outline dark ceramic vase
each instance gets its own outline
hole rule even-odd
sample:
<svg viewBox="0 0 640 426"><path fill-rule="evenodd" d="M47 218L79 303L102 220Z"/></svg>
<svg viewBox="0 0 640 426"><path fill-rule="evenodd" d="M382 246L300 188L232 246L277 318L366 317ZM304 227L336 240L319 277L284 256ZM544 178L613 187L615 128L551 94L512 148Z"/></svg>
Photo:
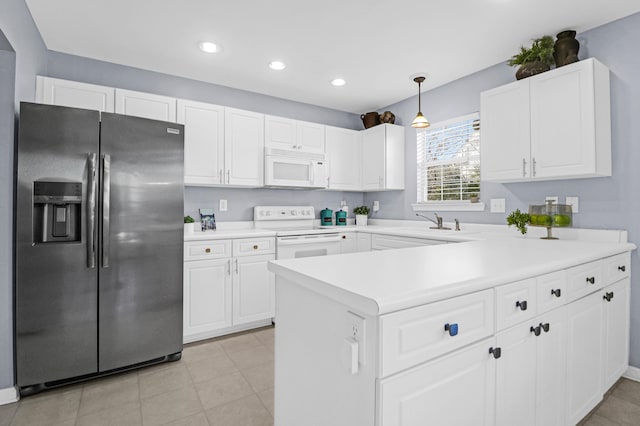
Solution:
<svg viewBox="0 0 640 426"><path fill-rule="evenodd" d="M378 113L376 112L369 112L365 114L361 114L361 118L363 122L365 129L375 126L379 124L380 124L380 117Z"/></svg>
<svg viewBox="0 0 640 426"><path fill-rule="evenodd" d="M516 79L519 80L547 71L551 68L549 65L543 62L539 61L531 62L522 64L519 68L516 73Z"/></svg>
<svg viewBox="0 0 640 426"><path fill-rule="evenodd" d="M554 51L553 55L557 68L578 61L579 43L575 38L577 32L569 29L568 31L564 31L557 34L557 39L554 45Z"/></svg>

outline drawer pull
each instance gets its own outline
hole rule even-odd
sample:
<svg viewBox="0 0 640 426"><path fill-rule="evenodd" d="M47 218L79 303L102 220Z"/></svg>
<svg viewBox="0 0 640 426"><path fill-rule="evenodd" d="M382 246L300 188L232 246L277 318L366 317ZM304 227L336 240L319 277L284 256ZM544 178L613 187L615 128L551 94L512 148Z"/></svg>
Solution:
<svg viewBox="0 0 640 426"><path fill-rule="evenodd" d="M541 333L541 329L540 325L536 327L531 326L530 328L530 332L532 332L536 335L534 336L539 336Z"/></svg>
<svg viewBox="0 0 640 426"><path fill-rule="evenodd" d="M499 359L501 356L501 348L497 347L496 348L492 347L489 349L489 353L493 355L494 359Z"/></svg>
<svg viewBox="0 0 640 426"><path fill-rule="evenodd" d="M342 239L346 239L346 235L342 235L341 237Z"/></svg>
<svg viewBox="0 0 640 426"><path fill-rule="evenodd" d="M253 245L253 249L256 250L258 249L258 245Z"/></svg>
<svg viewBox="0 0 640 426"><path fill-rule="evenodd" d="M542 328L545 333L549 332L550 328L550 324L548 323L540 323L540 327Z"/></svg>
<svg viewBox="0 0 640 426"><path fill-rule="evenodd" d="M206 248L205 251L206 253L210 253L211 251L211 249L210 248Z"/></svg>
<svg viewBox="0 0 640 426"><path fill-rule="evenodd" d="M626 266L624 265L622 266L618 266L618 270L624 272L626 271Z"/></svg>
<svg viewBox="0 0 640 426"><path fill-rule="evenodd" d="M610 302L613 298L614 296L614 292L607 292L602 298L608 302Z"/></svg>
<svg viewBox="0 0 640 426"><path fill-rule="evenodd" d="M458 333L458 324L456 323L450 324L448 323L444 325L444 330L448 332L450 336L456 336Z"/></svg>
<svg viewBox="0 0 640 426"><path fill-rule="evenodd" d="M551 292L551 294L557 297L560 297L561 295L561 289L552 289Z"/></svg>
<svg viewBox="0 0 640 426"><path fill-rule="evenodd" d="M527 301L517 301L516 304L516 308L520 308L520 310L525 311L527 310Z"/></svg>
<svg viewBox="0 0 640 426"><path fill-rule="evenodd" d="M587 282L591 284L595 284L595 277L587 277L586 279L586 283Z"/></svg>

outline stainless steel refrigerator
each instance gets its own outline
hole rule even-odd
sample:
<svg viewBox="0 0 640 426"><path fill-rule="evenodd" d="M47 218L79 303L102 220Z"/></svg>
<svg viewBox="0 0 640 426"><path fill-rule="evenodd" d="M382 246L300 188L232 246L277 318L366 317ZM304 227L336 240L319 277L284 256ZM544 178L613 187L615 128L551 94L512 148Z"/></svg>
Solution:
<svg viewBox="0 0 640 426"><path fill-rule="evenodd" d="M15 231L15 343L16 381L23 395L61 384L150 363L179 359L182 349L183 185L183 127L177 124L87 110L22 102L20 110L17 156Z"/></svg>

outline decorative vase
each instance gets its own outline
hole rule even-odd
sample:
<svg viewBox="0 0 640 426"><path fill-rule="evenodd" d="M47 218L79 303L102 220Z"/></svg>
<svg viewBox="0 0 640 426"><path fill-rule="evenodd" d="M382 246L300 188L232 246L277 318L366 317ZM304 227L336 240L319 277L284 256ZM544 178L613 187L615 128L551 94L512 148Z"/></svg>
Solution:
<svg viewBox="0 0 640 426"><path fill-rule="evenodd" d="M390 111L385 111L384 113L380 114L380 121L381 123L385 123L394 124L395 122L395 115Z"/></svg>
<svg viewBox="0 0 640 426"><path fill-rule="evenodd" d="M538 61L533 62L529 62L522 64L519 68L516 73L516 79L519 80L550 70L550 66L544 62Z"/></svg>
<svg viewBox="0 0 640 426"><path fill-rule="evenodd" d="M380 115L376 112L369 112L365 114L361 114L360 118L362 119L365 129L375 126L379 124L380 124Z"/></svg>
<svg viewBox="0 0 640 426"><path fill-rule="evenodd" d="M367 215L356 215L356 225L359 226L365 226L367 225L368 217Z"/></svg>
<svg viewBox="0 0 640 426"><path fill-rule="evenodd" d="M195 224L193 223L184 223L184 233L187 234L193 233L195 229Z"/></svg>
<svg viewBox="0 0 640 426"><path fill-rule="evenodd" d="M575 38L577 32L572 30L566 30L568 31L563 31L557 34L557 39L554 45L554 51L553 55L557 68L578 61L578 55L580 44Z"/></svg>

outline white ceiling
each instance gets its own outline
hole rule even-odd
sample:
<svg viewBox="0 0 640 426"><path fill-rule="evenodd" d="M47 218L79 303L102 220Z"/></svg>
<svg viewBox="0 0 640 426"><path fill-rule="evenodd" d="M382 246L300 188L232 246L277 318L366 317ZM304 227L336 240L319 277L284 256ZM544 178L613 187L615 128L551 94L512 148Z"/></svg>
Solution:
<svg viewBox="0 0 640 426"><path fill-rule="evenodd" d="M546 34L553 35L564 29L583 31L640 11L640 2L627 0L413 0L321 0L257 0L239 1L203 0L26 0L47 47L52 50L189 78L355 113L375 110L417 94L417 87L409 76L425 71L428 76L422 90L428 90L506 60L531 39ZM208 55L199 51L198 43L205 39L223 45L222 53ZM266 66L276 58L288 64L284 71L276 72ZM328 82L338 76L348 80L344 87L333 87Z"/></svg>

